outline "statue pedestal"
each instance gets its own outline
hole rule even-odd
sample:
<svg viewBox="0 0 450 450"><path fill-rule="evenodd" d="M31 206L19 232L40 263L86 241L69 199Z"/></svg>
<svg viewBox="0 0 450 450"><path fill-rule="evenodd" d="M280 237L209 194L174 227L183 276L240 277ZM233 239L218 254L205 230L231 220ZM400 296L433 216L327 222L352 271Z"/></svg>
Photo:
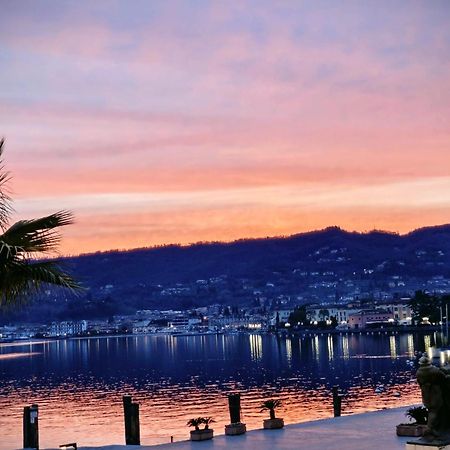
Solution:
<svg viewBox="0 0 450 450"><path fill-rule="evenodd" d="M450 439L439 439L429 440L422 438L419 439L414 441L408 441L406 444L406 450L450 450Z"/></svg>

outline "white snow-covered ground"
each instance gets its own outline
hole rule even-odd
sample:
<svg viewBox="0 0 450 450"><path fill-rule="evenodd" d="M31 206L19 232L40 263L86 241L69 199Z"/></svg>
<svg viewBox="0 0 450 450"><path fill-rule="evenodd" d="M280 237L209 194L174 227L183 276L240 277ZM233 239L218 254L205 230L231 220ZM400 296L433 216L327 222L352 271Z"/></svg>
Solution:
<svg viewBox="0 0 450 450"><path fill-rule="evenodd" d="M94 448L90 447L80 447L80 450L218 450L226 449L247 450L357 450L390 450L405 449L406 441L414 438L400 438L396 436L395 425L408 421L404 414L407 408L398 408L385 410L297 424L287 425L283 430L254 430L240 436L232 436L216 435L212 441L194 442L186 441L154 446L136 446L114 445Z"/></svg>

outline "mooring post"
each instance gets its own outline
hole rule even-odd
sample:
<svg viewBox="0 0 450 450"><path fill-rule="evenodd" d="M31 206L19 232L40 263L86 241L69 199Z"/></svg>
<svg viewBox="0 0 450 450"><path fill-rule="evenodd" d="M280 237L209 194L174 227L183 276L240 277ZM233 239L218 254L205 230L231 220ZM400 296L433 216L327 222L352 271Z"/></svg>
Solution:
<svg viewBox="0 0 450 450"><path fill-rule="evenodd" d="M241 422L240 415L240 395L241 394L237 393L235 394L231 394L228 396L228 400L230 417L230 423L232 424Z"/></svg>
<svg viewBox="0 0 450 450"><path fill-rule="evenodd" d="M230 424L225 426L225 434L229 436L234 436L244 434L246 431L246 424L241 422L241 417L240 394L238 393L234 394L228 394L228 401L230 417Z"/></svg>
<svg viewBox="0 0 450 450"><path fill-rule="evenodd" d="M30 407L29 406L25 407L24 406L23 419L23 448L29 448L29 425Z"/></svg>
<svg viewBox="0 0 450 450"><path fill-rule="evenodd" d="M38 405L34 404L24 408L23 421L23 444L24 448L31 448L39 450L39 444L38 421Z"/></svg>
<svg viewBox="0 0 450 450"><path fill-rule="evenodd" d="M333 405L334 417L340 417L341 415L341 409L342 397L338 392L338 386L333 386L332 390L333 394Z"/></svg>
<svg viewBox="0 0 450 450"><path fill-rule="evenodd" d="M139 411L139 405L132 402L132 397L128 395L123 396L124 417L125 425L125 441L126 445L140 445L140 434Z"/></svg>
<svg viewBox="0 0 450 450"><path fill-rule="evenodd" d="M135 445L140 445L140 431L139 408L139 404L135 403L131 403L131 427L130 429L132 438L130 444Z"/></svg>

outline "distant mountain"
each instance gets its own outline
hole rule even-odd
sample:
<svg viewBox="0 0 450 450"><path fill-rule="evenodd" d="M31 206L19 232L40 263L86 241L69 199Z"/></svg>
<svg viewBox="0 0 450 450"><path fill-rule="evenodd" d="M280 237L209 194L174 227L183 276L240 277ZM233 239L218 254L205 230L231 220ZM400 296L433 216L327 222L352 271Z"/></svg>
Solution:
<svg viewBox="0 0 450 450"><path fill-rule="evenodd" d="M311 255L327 246L334 249L345 248L348 259L344 265L329 262L323 265L345 271L380 264L385 260L404 261L407 266L406 271L411 270L415 273L432 274L436 272L448 274L450 270L450 225L422 228L405 235L376 231L365 233L347 232L337 227L284 237L258 239L240 240L229 243L201 243L188 246L171 246L99 253L66 259L75 275L87 285L93 287L111 284L118 286L141 282L165 284L170 283L183 283L218 276L223 274L236 277L252 277L261 275L271 271L285 271L298 266L313 270L315 266L322 265ZM427 268L427 262L445 262L439 267ZM420 259L420 251L425 253ZM444 254L439 257L439 250Z"/></svg>
<svg viewBox="0 0 450 450"><path fill-rule="evenodd" d="M401 294L419 287L445 290L446 280L450 278L450 224L419 229L405 235L376 231L366 233L348 232L336 227L284 237L242 240L229 243L200 243L188 246L169 245L161 247L98 253L63 259L63 262L89 290L83 298L61 300L61 295L49 292L39 304L21 311L16 317L27 319L46 317L103 317L122 312L129 312L139 309L191 307L215 302L252 304L258 298L299 297L305 300L335 300L359 291L361 295L376 295L383 291Z"/></svg>

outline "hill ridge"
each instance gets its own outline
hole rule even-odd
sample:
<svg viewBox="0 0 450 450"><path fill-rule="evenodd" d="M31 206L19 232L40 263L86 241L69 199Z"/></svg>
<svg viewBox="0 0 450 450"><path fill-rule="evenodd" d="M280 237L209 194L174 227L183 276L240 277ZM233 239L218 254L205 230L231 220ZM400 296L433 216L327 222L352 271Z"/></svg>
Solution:
<svg viewBox="0 0 450 450"><path fill-rule="evenodd" d="M140 247L136 247L128 249L112 249L83 253L72 255L63 256L57 259L71 259L101 254L122 253L145 251L164 248L170 248L174 247L187 248L202 245L230 244L253 241L262 241L294 238L302 236L313 235L334 231L338 231L350 235L361 235L363 236L377 234L396 236L403 237L413 235L428 230L441 230L450 231L450 223L446 224L434 225L417 228L406 233L401 233L394 231L375 229L367 231L350 231L336 225L331 225L321 229L302 232L286 235L278 235L262 237L256 237L240 238L228 241L201 241L193 242L188 244L172 243Z"/></svg>
<svg viewBox="0 0 450 450"><path fill-rule="evenodd" d="M284 237L245 239L229 242L198 243L190 246L173 245L122 251L102 252L60 260L87 289L83 298L72 298L65 292L48 291L37 303L15 315L16 320L42 320L79 318L88 319L130 313L140 309L183 309L213 304L244 305L277 304L292 308L297 304L315 302L328 303L349 301L356 298L390 298L412 294L416 289L425 289L435 292L450 292L450 224L418 229L404 235L374 230L367 233L349 232L336 227Z"/></svg>

